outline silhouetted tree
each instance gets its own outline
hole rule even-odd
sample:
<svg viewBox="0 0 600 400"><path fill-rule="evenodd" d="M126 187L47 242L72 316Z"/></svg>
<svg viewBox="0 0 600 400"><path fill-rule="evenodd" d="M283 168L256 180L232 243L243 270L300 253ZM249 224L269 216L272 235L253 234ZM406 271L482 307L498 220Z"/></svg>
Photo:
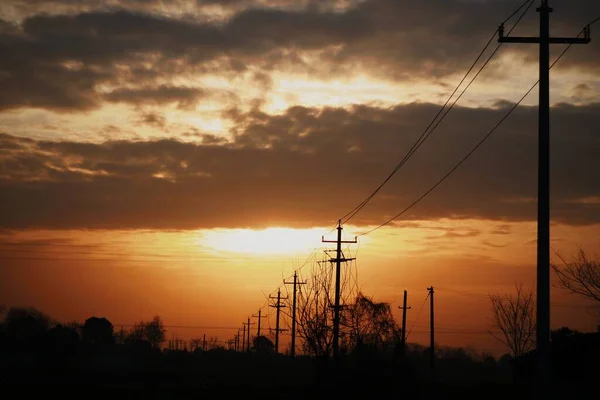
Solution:
<svg viewBox="0 0 600 400"><path fill-rule="evenodd" d="M165 340L165 336L166 330L162 321L159 316L155 316L151 321L145 322L143 321L136 323L129 333L126 342L133 343L146 342L153 348L159 348Z"/></svg>
<svg viewBox="0 0 600 400"><path fill-rule="evenodd" d="M46 315L40 311L34 308L29 308L11 307L6 313L3 324L3 329L7 337L18 342L23 342L31 339L38 338L47 332L52 325L51 319Z"/></svg>
<svg viewBox="0 0 600 400"><path fill-rule="evenodd" d="M190 351L199 350L204 350L208 351L216 349L223 346L219 346L219 339L213 336L209 336L204 341L204 338L194 338L190 340ZM205 346L205 348L202 347Z"/></svg>
<svg viewBox="0 0 600 400"><path fill-rule="evenodd" d="M573 336L581 334L581 333L575 330L573 330L567 327L562 327L554 331L553 329L551 332L551 340L554 341L562 341Z"/></svg>
<svg viewBox="0 0 600 400"><path fill-rule="evenodd" d="M113 324L105 318L91 317L86 320L82 330L83 332L83 337L84 341L91 344L104 345L115 344L115 339L113 335Z"/></svg>
<svg viewBox="0 0 600 400"><path fill-rule="evenodd" d="M583 249L579 249L576 255L569 261L559 255L558 256L563 265L551 264L554 271L559 280L558 286L571 292L595 301L600 305L600 258L593 259L589 258Z"/></svg>
<svg viewBox="0 0 600 400"><path fill-rule="evenodd" d="M73 356L76 352L80 337L76 328L69 326L59 324L49 329L46 336L47 340L47 350L53 353L55 358L54 361L58 363L65 360L68 356Z"/></svg>
<svg viewBox="0 0 600 400"><path fill-rule="evenodd" d="M359 293L353 304L345 308L342 314L342 322L344 329L344 344L349 351L357 346L365 346L377 350L382 350L386 347L395 344L399 339L400 330L397 326L394 320L389 303L381 302L375 302L369 297Z"/></svg>
<svg viewBox="0 0 600 400"><path fill-rule="evenodd" d="M165 336L166 330L162 321L159 316L155 316L151 321L146 323L145 332L146 338L153 348L159 348L165 340Z"/></svg>
<svg viewBox="0 0 600 400"><path fill-rule="evenodd" d="M190 340L190 350L193 351L200 350L204 350L203 347L203 339L199 338L194 338Z"/></svg>
<svg viewBox="0 0 600 400"><path fill-rule="evenodd" d="M321 265L318 264L314 266L307 284L299 287L297 302L297 327L296 333L302 340L302 349L304 353L315 356L327 356L331 354L333 343L333 310L331 306L334 304L334 282L332 269L324 263Z"/></svg>
<svg viewBox="0 0 600 400"><path fill-rule="evenodd" d="M274 349L274 345L272 341L268 338L265 336L260 335L262 336L257 336L253 338L253 346L254 350L260 353L273 353Z"/></svg>
<svg viewBox="0 0 600 400"><path fill-rule="evenodd" d="M522 285L516 285L516 296L508 295L502 296L498 294L494 295L489 295L492 307L492 312L493 318L492 327L501 332L499 333L492 331L490 333L493 337L506 345L511 351L514 357L520 356L534 348L535 344L535 332L536 328L535 315L535 307L534 294L532 290L527 291L523 290Z"/></svg>

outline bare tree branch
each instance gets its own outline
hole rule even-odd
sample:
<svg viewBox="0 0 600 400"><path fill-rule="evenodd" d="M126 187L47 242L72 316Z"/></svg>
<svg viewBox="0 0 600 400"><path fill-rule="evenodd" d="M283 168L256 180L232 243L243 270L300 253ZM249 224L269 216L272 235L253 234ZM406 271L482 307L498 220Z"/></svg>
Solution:
<svg viewBox="0 0 600 400"><path fill-rule="evenodd" d="M522 355L535 347L535 330L536 332L534 290L524 291L521 285L516 285L516 297L509 295L502 296L498 294L493 295L489 295L492 307L493 319L492 326L496 331L490 331L490 334L496 339L507 346L515 357Z"/></svg>
<svg viewBox="0 0 600 400"><path fill-rule="evenodd" d="M559 280L558 287L568 290L572 293L577 294L600 303L600 259L596 257L596 259L590 259L587 255L584 250L580 248L578 252L572 258L570 262L559 254L557 254L563 265L561 266L554 264L550 264Z"/></svg>

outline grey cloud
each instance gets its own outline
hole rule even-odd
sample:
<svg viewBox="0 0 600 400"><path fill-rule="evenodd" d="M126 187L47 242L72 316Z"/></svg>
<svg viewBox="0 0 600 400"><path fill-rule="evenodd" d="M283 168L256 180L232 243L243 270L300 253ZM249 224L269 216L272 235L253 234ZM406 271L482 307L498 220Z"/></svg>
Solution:
<svg viewBox="0 0 600 400"><path fill-rule="evenodd" d="M165 85L161 85L157 87L127 88L117 89L107 94L105 97L108 101L128 103L136 105L146 104L155 105L162 105L170 103L177 103L180 108L189 108L194 106L198 100L206 95L205 91L197 88L169 86Z"/></svg>
<svg viewBox="0 0 600 400"><path fill-rule="evenodd" d="M270 225L302 226L329 225L361 201L385 176L409 148L437 109L435 105L414 103L388 108L357 106L351 109L294 107L278 117L259 112L238 113L237 134L233 141L224 143L206 134L200 143L186 143L171 139L152 141L109 141L99 144L62 141L34 141L2 134L0 142L0 220L4 228L162 228L177 229L223 227L262 227ZM530 221L536 218L535 202L514 202L506 199L536 198L536 138L537 108L524 106L447 181L404 216L404 220L448 218L483 218L501 221ZM555 222L574 224L600 223L600 208L577 199L600 197L599 158L600 145L596 128L600 122L600 104L584 106L559 105L553 109L552 154L552 216ZM408 163L352 222L359 225L378 224L400 211L426 190L454 165L504 113L505 109L471 109L457 107ZM508 232L496 223L491 229L503 234Z"/></svg>
<svg viewBox="0 0 600 400"><path fill-rule="evenodd" d="M164 128L166 125L166 117L160 113L154 112L146 112L141 115L139 122L142 124L144 124L158 128Z"/></svg>
<svg viewBox="0 0 600 400"><path fill-rule="evenodd" d="M341 11L311 7L295 9L249 5L224 22L216 23L171 18L126 10L98 10L68 15L34 15L24 20L18 33L0 29L0 52L5 55L0 62L0 83L4 89L0 95L0 108L43 107L64 110L88 109L97 106L101 100L96 92L97 85L108 82L118 85L141 79L153 84L157 78L202 69L242 71L251 65L265 72L273 68L290 68L327 77L352 73L361 68L375 74L394 79L436 79L466 68L500 21L519 2L505 1L483 2L448 1L368 0ZM556 7L556 32L572 35L585 24L590 15L600 15L600 3L576 0L563 7ZM556 68L582 67L597 74L599 40L587 46L576 46ZM536 13L532 11L517 33L535 33ZM522 53L535 62L535 47L513 45L509 51ZM314 51L319 61L307 63L302 55ZM65 68L67 62L79 62L80 68Z"/></svg>

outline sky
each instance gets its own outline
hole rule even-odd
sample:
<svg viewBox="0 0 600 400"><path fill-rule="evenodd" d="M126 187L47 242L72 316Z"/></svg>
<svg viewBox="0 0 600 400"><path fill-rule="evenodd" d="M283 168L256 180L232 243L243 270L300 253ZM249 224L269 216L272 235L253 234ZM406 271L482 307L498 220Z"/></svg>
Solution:
<svg viewBox="0 0 600 400"><path fill-rule="evenodd" d="M4 0L0 6L0 257L0 304L37 307L62 322L103 315L119 326L160 315L168 325L203 328L171 328L170 334L190 337L204 333L228 340L296 268L310 269L339 218L355 207L383 181L429 124L489 40L493 39L478 66L496 49L495 30L522 2L515 0L293 0L47 0ZM362 235L400 212L431 187L495 126L538 79L537 48L533 45L505 44L411 159L344 228L344 238L359 240L345 251L357 257L344 276L355 275L355 289L391 304L399 321L403 289L409 291L409 325L414 326L412 340L425 344L427 337L426 287L435 286L439 344L468 346L497 353L503 349L488 333L491 315L488 293L512 293L516 284L535 286L537 147L537 89L533 90L482 146L444 182L396 221L367 235ZM592 27L592 43L572 46L551 70L551 240L553 260L574 255L579 247L595 256L600 246L600 94L599 43ZM551 35L574 37L600 12L600 3L588 0L553 0ZM552 287L552 328L567 326L585 331L595 330L597 316L582 299ZM538 22L535 1L511 35L535 36ZM553 45L550 57L555 60L565 46ZM518 17L506 22L507 33Z"/></svg>

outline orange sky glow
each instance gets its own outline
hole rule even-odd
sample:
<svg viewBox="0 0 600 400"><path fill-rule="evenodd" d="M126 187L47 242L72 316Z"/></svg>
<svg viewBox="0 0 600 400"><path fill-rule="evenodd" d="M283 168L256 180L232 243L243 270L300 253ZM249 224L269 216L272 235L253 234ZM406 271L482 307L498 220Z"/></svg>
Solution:
<svg viewBox="0 0 600 400"><path fill-rule="evenodd" d="M263 327L274 328L274 314L266 299L279 288L287 295L291 287L281 284L297 270L304 280L324 252L338 218L361 202L394 169L447 99L500 21L519 2L511 1L306 0L255 0L223 2L197 0L143 1L4 0L0 8L0 74L0 290L0 306L34 306L60 321L82 321L91 316L106 316L118 329L159 314L168 326L168 338L192 339L204 334L228 341L260 307L269 316ZM347 288L390 304L399 323L403 290L408 290L410 342L428 343L427 287L434 286L439 345L464 346L501 356L507 350L490 335L490 293L512 294L516 283L535 288L536 234L537 89L533 91L495 133L453 175L400 219L367 235L361 235L397 214L434 184L490 130L537 79L537 53L527 46L503 46L428 140L359 214L344 226L344 237L359 241L344 248L345 255L357 258L342 269ZM552 70L551 241L554 262L581 249L600 257L600 98L599 39L586 46L574 46ZM551 326L593 331L598 323L598 311L583 299L553 286ZM577 0L569 7L557 0L555 34L575 35L592 15L600 13L600 3ZM535 33L537 14L532 11L520 22L517 34ZM563 48L552 50L553 60Z"/></svg>

